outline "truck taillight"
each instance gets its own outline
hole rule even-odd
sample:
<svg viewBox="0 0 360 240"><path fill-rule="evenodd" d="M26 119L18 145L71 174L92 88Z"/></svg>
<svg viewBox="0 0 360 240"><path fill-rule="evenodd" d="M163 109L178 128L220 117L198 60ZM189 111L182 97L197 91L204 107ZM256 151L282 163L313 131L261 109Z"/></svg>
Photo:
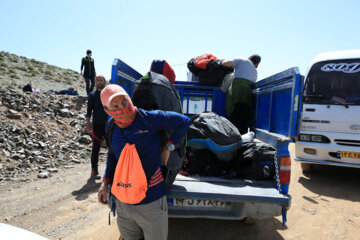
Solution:
<svg viewBox="0 0 360 240"><path fill-rule="evenodd" d="M287 185L290 183L291 167L291 161L289 156L281 156L280 159L280 169L279 174L280 182L281 186L283 184Z"/></svg>

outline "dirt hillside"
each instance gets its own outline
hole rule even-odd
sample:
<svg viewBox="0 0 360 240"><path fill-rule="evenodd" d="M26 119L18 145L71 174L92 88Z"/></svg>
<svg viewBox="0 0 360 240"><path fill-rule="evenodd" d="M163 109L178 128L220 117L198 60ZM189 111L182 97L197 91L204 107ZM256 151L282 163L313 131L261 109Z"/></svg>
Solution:
<svg viewBox="0 0 360 240"><path fill-rule="evenodd" d="M12 87L16 89L21 89L31 81L32 88L41 90L41 92L46 92L50 90L58 91L66 88L73 87L81 95L86 95L85 86L85 82L82 76L78 72L68 69L59 68L50 64L33 59L29 59L23 56L19 56L6 52L0 51L0 85L4 87Z"/></svg>

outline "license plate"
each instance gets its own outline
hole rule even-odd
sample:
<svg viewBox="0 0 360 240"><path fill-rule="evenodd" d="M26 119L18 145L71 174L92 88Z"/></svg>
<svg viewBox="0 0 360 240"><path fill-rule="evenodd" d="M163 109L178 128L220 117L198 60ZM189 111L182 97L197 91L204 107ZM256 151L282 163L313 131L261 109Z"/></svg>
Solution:
<svg viewBox="0 0 360 240"><path fill-rule="evenodd" d="M345 158L349 158L360 159L360 153L358 152L351 152L341 151L343 152L338 152L338 157Z"/></svg>
<svg viewBox="0 0 360 240"><path fill-rule="evenodd" d="M188 199L172 198L168 198L169 206L174 206L193 207L212 208L222 208L229 207L231 204L231 202L219 201L215 200L199 199Z"/></svg>

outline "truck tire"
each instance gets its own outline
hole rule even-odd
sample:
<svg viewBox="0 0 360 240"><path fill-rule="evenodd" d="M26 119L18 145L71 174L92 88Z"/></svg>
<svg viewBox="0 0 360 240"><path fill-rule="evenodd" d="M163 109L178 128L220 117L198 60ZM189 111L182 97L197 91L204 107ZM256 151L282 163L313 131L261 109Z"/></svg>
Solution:
<svg viewBox="0 0 360 240"><path fill-rule="evenodd" d="M301 167L303 172L311 172L313 168L313 165L308 163L301 163Z"/></svg>
<svg viewBox="0 0 360 240"><path fill-rule="evenodd" d="M257 218L252 218L246 217L248 218L243 219L243 222L246 224L255 224L259 222L261 220Z"/></svg>

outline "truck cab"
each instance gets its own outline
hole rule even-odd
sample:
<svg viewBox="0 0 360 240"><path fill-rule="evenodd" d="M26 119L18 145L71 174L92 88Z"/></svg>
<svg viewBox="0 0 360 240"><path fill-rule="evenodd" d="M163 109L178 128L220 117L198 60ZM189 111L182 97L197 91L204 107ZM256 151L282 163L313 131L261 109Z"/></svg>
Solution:
<svg viewBox="0 0 360 240"><path fill-rule="evenodd" d="M225 179L217 177L189 176L178 174L175 181L169 190L168 196L169 210L169 217L186 218L206 218L239 220L246 219L257 220L282 215L284 223L286 219L286 212L290 208L291 198L289 191L291 164L288 147L298 133L299 107L299 99L301 99L302 79L298 68L294 67L257 82L252 86L256 104L253 121L252 128L256 135L255 141L262 141L272 145L277 151L275 164L276 172L274 179L267 181L257 181L245 179ZM184 114L189 116L204 111L211 111L226 117L225 104L225 95L218 87L202 86L195 82L175 81L175 85L180 97ZM120 59L115 59L112 68L111 83L121 85L131 96L135 82L143 76Z"/></svg>
<svg viewBox="0 0 360 240"><path fill-rule="evenodd" d="M350 50L324 53L317 56L312 60L305 78L302 105L302 111L300 127L300 134L295 144L295 160L300 162L304 171L311 171L313 164L318 164L360 168L360 153L359 149L360 145L360 50Z"/></svg>

